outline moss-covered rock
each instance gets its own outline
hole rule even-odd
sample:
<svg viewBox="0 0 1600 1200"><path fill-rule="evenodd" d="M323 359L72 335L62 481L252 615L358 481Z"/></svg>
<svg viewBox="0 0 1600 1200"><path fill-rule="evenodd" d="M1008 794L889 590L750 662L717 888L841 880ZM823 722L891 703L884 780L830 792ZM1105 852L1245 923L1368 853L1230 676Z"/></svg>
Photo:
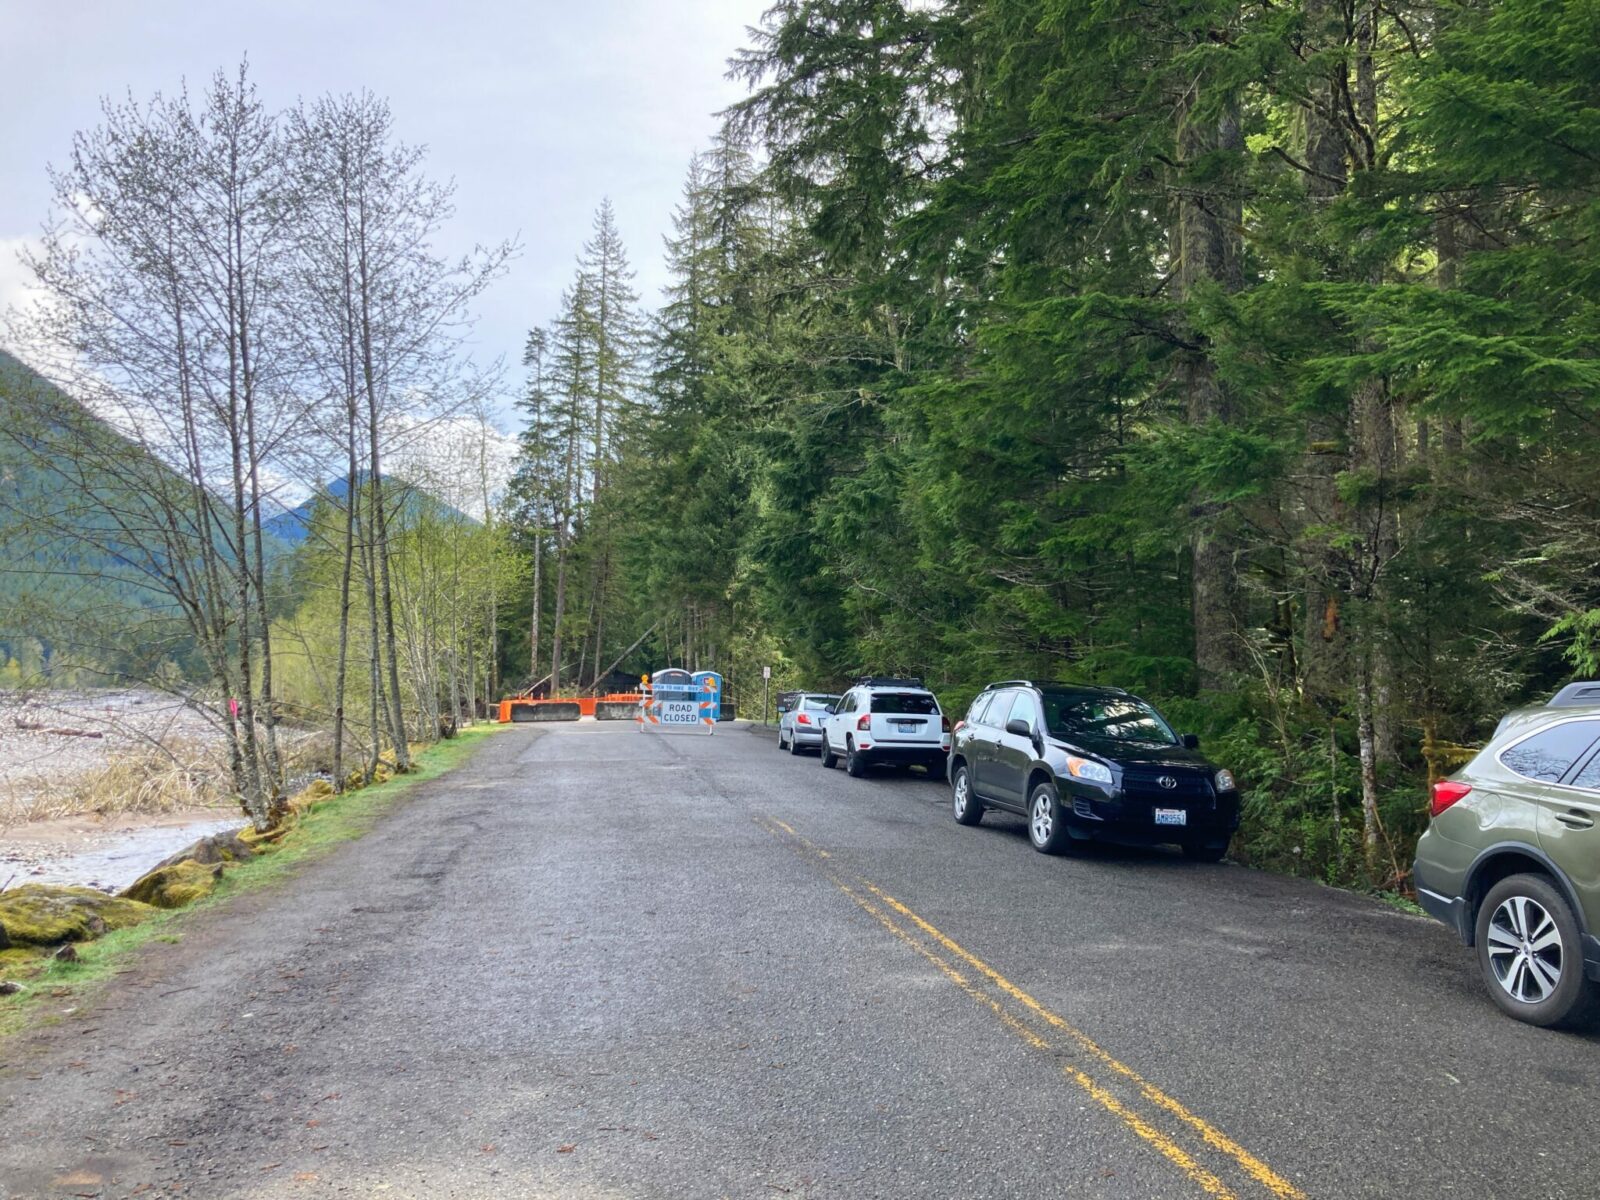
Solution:
<svg viewBox="0 0 1600 1200"><path fill-rule="evenodd" d="M174 866L187 860L209 865L218 863L231 864L252 859L257 851L243 839L243 830L235 830L212 835L198 840L183 850L158 863L155 869Z"/></svg>
<svg viewBox="0 0 1600 1200"><path fill-rule="evenodd" d="M121 893L123 897L161 908L170 909L183 907L210 894L221 877L224 869L222 862L208 864L189 859L172 865L159 867L149 872Z"/></svg>
<svg viewBox="0 0 1600 1200"><path fill-rule="evenodd" d="M110 930L137 924L153 912L150 906L125 896L110 896L90 888L30 884L0 893L0 921L14 945L48 946L94 938Z"/></svg>
<svg viewBox="0 0 1600 1200"><path fill-rule="evenodd" d="M247 828L238 834L239 840L257 854L264 852L269 849L288 832L290 825L286 823L265 831L257 831Z"/></svg>

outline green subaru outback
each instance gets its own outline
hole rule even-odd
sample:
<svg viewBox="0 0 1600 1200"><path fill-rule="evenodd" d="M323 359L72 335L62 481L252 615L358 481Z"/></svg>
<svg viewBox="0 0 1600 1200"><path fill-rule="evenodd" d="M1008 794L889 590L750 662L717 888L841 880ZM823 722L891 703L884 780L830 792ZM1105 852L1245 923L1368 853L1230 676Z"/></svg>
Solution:
<svg viewBox="0 0 1600 1200"><path fill-rule="evenodd" d="M1600 1011L1600 767L1600 681L1570 683L1545 705L1506 714L1488 745L1465 768L1434 786L1431 823L1418 845L1414 879L1420 903L1473 946L1489 993L1502 1009L1518 1019L1540 1026L1583 1024Z"/></svg>

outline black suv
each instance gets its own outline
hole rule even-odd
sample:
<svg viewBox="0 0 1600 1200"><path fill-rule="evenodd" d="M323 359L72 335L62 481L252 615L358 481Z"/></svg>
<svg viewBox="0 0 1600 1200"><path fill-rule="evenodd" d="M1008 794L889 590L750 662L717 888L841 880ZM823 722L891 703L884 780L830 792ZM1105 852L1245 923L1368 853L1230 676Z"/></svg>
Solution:
<svg viewBox="0 0 1600 1200"><path fill-rule="evenodd" d="M1191 858L1212 863L1221 860L1239 823L1240 796L1230 771L1217 769L1198 753L1196 735L1176 735L1155 708L1122 689L1014 680L991 685L976 698L955 730L948 765L955 819L963 825L977 825L986 807L1023 813L1032 845L1043 853L1062 854L1079 842L1098 840L1139 845L1175 843Z"/></svg>

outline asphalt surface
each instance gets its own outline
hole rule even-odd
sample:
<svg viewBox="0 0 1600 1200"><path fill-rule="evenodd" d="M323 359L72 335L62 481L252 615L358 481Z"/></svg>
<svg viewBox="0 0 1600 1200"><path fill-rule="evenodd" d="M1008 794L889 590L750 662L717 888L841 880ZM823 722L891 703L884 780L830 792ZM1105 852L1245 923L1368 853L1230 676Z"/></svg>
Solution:
<svg viewBox="0 0 1600 1200"><path fill-rule="evenodd" d="M953 824L943 784L900 772L862 781L777 752L768 735L726 726L710 737L589 723L507 729L458 771L415 790L371 834L307 869L291 887L252 894L190 921L180 943L155 945L96 1005L47 1032L0 1049L0 1196L715 1197L1592 1197L1600 1193L1600 1038L1535 1030L1502 1018L1480 991L1468 954L1434 923L1312 884L1152 850L1050 860L1031 851L1020 821L991 814L974 830Z"/></svg>

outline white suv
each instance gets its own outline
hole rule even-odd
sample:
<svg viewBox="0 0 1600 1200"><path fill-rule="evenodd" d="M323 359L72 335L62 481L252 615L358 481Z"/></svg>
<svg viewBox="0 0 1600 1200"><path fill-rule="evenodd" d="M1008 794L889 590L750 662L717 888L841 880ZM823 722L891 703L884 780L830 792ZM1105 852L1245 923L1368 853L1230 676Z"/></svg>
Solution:
<svg viewBox="0 0 1600 1200"><path fill-rule="evenodd" d="M874 764L923 765L932 773L943 774L951 745L950 724L932 693L922 686L921 680L869 677L858 681L833 707L822 726L821 763L831 769L843 756L849 774L858 778Z"/></svg>

